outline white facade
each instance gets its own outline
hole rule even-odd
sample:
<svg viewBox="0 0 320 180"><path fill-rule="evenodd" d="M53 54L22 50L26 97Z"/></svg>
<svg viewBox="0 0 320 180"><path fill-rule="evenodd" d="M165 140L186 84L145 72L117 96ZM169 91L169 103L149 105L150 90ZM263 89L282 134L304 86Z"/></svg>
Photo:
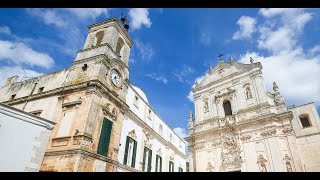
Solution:
<svg viewBox="0 0 320 180"><path fill-rule="evenodd" d="M262 66L259 62L255 64L252 58L250 60L251 64L244 64L234 61L231 57L230 62L220 61L215 68L211 67L201 82L197 83L193 91L195 110L195 118L191 112L189 122L189 135L186 139L189 143L190 171L203 172L228 172L235 171L250 172L261 171L265 172L320 171L320 159L319 116L313 104L306 105L289 109L285 105L284 101L280 94L279 88L275 82L273 86L274 93L267 92L262 75ZM307 127L302 128L302 120ZM302 119L307 116L309 119Z"/></svg>
<svg viewBox="0 0 320 180"><path fill-rule="evenodd" d="M134 165L129 164L124 168L119 168L118 171L125 171L130 170L129 166L140 171L148 171L148 168L143 169L144 147L148 148L152 151L151 166L149 171L156 172L156 154L162 158L162 172L169 172L169 161L173 162L174 172L178 172L180 167L185 173L186 169L186 142L175 133L156 113L149 104L146 96L140 88L130 85L126 95L126 102L130 110L124 117L121 135L118 160L120 163L124 163L127 137L129 137L136 141L136 153Z"/></svg>
<svg viewBox="0 0 320 180"><path fill-rule="evenodd" d="M49 121L45 119L39 117L14 108L5 105L0 102L0 140L1 144L0 157L0 172L35 172L39 171L47 146L51 133L55 123Z"/></svg>

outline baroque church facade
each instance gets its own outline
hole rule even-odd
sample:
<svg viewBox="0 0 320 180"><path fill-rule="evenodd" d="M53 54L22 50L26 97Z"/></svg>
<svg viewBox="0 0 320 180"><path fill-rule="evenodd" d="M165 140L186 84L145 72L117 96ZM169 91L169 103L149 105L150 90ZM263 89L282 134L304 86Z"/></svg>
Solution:
<svg viewBox="0 0 320 180"><path fill-rule="evenodd" d="M194 99L194 117L191 111L188 126L188 137L185 138L189 145L190 171L199 172L289 172L320 171L320 123L319 116L315 107L314 103L297 106L286 107L279 88L274 81L273 88L274 93L267 92L262 74L262 66L260 62L256 62L250 57L250 64L243 64L235 61L231 57L229 62L219 61L214 69L210 66L209 70L201 81L196 83L192 91Z"/></svg>
<svg viewBox="0 0 320 180"><path fill-rule="evenodd" d="M88 26L89 31L83 49L78 52L75 60L71 63L71 67L49 74L17 82L18 76L10 77L0 91L0 102L56 123L48 143L41 166L39 171L88 172L143 171L187 171L186 142L175 134L156 113L149 104L145 95L142 90L135 86L130 84L128 60L133 42L128 33L127 28L122 26L117 18L112 18L107 20Z"/></svg>

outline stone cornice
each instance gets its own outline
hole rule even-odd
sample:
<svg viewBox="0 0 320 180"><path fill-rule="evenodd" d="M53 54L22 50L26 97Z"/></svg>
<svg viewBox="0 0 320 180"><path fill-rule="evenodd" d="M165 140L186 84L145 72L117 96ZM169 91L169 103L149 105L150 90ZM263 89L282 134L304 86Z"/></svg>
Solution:
<svg viewBox="0 0 320 180"><path fill-rule="evenodd" d="M97 60L97 58L103 58L101 59L106 60L106 63L105 61L101 61L106 65L108 65L111 61L111 60L107 55L103 54L101 54L87 58L82 59L73 61L72 63L73 65L80 64L86 62ZM109 44L110 43L104 43L97 46L92 47L80 50L77 52L79 53L87 51L98 48L103 46L107 46L112 52L116 57L117 57L116 53L111 47ZM129 70L130 70L129 66L122 61L121 59L117 58L113 58L113 59L117 59L121 65L125 67Z"/></svg>
<svg viewBox="0 0 320 180"><path fill-rule="evenodd" d="M145 122L141 119L134 113L129 109L127 114L129 118L133 120L137 123L143 128L147 129L152 135L154 137L155 137L162 142L165 146L169 146L178 154L183 157L185 157L187 156L182 153L174 146L168 141L166 140L161 136Z"/></svg>
<svg viewBox="0 0 320 180"><path fill-rule="evenodd" d="M243 126L248 126L251 124L260 122L268 119L271 120L276 121L280 120L284 118L289 118L291 121L293 117L292 112L288 111L286 111L286 112L278 114L271 113L253 118L253 119L243 121L239 121L234 124L233 127L240 128L245 127ZM208 133L215 132L217 133L225 131L226 128L228 128L228 126L223 126L225 127L215 127L199 132L191 134L186 138L185 139L189 140L192 138L196 138L204 135ZM203 125L206 124L208 123L203 123Z"/></svg>
<svg viewBox="0 0 320 180"><path fill-rule="evenodd" d="M71 154L80 154L92 157L106 162L109 163L116 165L118 167L131 171L139 172L140 171L133 168L127 166L120 163L116 160L112 160L111 158L100 155L83 149L69 149L71 150L53 151L49 151L45 152L45 157L50 156L68 155Z"/></svg>
<svg viewBox="0 0 320 180"><path fill-rule="evenodd" d="M89 80L91 81L86 81L81 83L67 86L65 86L48 91L19 98L3 102L5 104L10 105L10 106L28 101L39 99L50 96L61 95L65 94L66 93L74 91L78 91L89 88L90 87L96 87L104 94L108 97L122 109L126 110L125 111L129 109L129 106L123 101L113 94L112 91L99 81L97 80Z"/></svg>

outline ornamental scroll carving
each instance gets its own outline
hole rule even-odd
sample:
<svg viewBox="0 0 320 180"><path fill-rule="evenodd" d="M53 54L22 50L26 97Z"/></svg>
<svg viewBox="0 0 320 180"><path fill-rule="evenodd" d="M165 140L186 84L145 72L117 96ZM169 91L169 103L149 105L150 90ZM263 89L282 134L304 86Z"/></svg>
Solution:
<svg viewBox="0 0 320 180"><path fill-rule="evenodd" d="M111 111L110 108L111 110L110 105L111 105L110 103L106 103L106 104L101 106L102 108L103 114L107 116L111 117L112 120L116 121L119 113L118 114L118 110L114 107Z"/></svg>
<svg viewBox="0 0 320 180"><path fill-rule="evenodd" d="M130 137L134 139L138 139L137 138L135 131L136 130L133 130L129 132L128 135Z"/></svg>
<svg viewBox="0 0 320 180"><path fill-rule="evenodd" d="M242 135L241 135L240 139L243 141L249 141L251 138L251 134L244 134Z"/></svg>
<svg viewBox="0 0 320 180"><path fill-rule="evenodd" d="M260 133L260 135L265 137L272 136L276 134L276 128L272 128L264 130Z"/></svg>
<svg viewBox="0 0 320 180"><path fill-rule="evenodd" d="M293 128L291 127L284 127L282 131L284 134L289 135L293 134Z"/></svg>

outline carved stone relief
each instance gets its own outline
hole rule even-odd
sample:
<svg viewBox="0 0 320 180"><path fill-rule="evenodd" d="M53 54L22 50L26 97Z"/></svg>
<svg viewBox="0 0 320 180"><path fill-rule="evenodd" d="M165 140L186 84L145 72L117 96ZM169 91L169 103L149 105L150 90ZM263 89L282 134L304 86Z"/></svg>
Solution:
<svg viewBox="0 0 320 180"><path fill-rule="evenodd" d="M251 138L251 134L244 134L242 135L241 135L240 139L245 142L250 140Z"/></svg>
<svg viewBox="0 0 320 180"><path fill-rule="evenodd" d="M261 132L260 135L264 137L272 136L276 134L276 128L268 128L270 129L266 129Z"/></svg>
<svg viewBox="0 0 320 180"><path fill-rule="evenodd" d="M267 172L267 170L266 166L267 160L262 156L264 155L260 154L257 159L257 163L259 166L260 171L263 172Z"/></svg>
<svg viewBox="0 0 320 180"><path fill-rule="evenodd" d="M128 135L130 137L134 139L138 139L137 138L135 131L136 130L133 130L129 132Z"/></svg>

